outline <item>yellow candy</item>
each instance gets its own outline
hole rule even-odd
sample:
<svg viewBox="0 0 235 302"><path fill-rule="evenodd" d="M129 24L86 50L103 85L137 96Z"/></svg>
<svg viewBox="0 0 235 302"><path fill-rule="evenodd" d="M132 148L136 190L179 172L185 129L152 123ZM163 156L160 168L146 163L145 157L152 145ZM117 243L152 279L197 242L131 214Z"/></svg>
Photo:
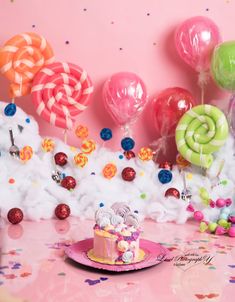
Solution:
<svg viewBox="0 0 235 302"><path fill-rule="evenodd" d="M78 125L75 131L76 136L79 138L84 139L88 137L89 131L88 133L88 129L87 127L82 125Z"/></svg>
<svg viewBox="0 0 235 302"><path fill-rule="evenodd" d="M73 146L70 146L70 150L73 152L76 152L77 150L77 148Z"/></svg>
<svg viewBox="0 0 235 302"><path fill-rule="evenodd" d="M95 141L94 141L90 139L91 140L86 140L82 142L82 144L81 148L82 152L86 154L90 154L96 149L96 145Z"/></svg>
<svg viewBox="0 0 235 302"><path fill-rule="evenodd" d="M20 151L20 159L25 162L31 159L33 155L33 150L30 146L26 146L21 150Z"/></svg>
<svg viewBox="0 0 235 302"><path fill-rule="evenodd" d="M192 180L193 176L193 174L192 173L188 173L186 177L187 177L188 180Z"/></svg>
<svg viewBox="0 0 235 302"><path fill-rule="evenodd" d="M53 140L48 138L45 138L42 142L41 146L42 146L43 151L48 152L50 152L54 150L55 144Z"/></svg>
<svg viewBox="0 0 235 302"><path fill-rule="evenodd" d="M74 156L74 161L77 166L83 167L87 164L88 160L87 156L82 153L79 153Z"/></svg>
<svg viewBox="0 0 235 302"><path fill-rule="evenodd" d="M190 166L190 162L189 162L180 155L182 154L177 154L176 158L176 162L179 168L182 169L187 167Z"/></svg>
<svg viewBox="0 0 235 302"><path fill-rule="evenodd" d="M115 165L111 163L108 164L104 166L106 167L104 167L102 172L104 177L108 179L110 179L114 177L117 171L117 169L116 165Z"/></svg>
<svg viewBox="0 0 235 302"><path fill-rule="evenodd" d="M141 160L146 161L152 160L153 156L153 152L152 149L151 149L147 147L142 147L144 148L141 148L138 154L138 156Z"/></svg>

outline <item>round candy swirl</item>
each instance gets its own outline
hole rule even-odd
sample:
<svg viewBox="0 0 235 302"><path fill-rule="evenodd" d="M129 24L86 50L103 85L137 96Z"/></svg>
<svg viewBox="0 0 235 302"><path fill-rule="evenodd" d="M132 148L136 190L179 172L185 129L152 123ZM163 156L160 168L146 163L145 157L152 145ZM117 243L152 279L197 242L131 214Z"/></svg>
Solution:
<svg viewBox="0 0 235 302"><path fill-rule="evenodd" d="M130 214L131 209L130 208L126 203L122 202L116 202L118 203L114 203L111 208L114 210L115 214L116 214L124 218L129 212Z"/></svg>
<svg viewBox="0 0 235 302"><path fill-rule="evenodd" d="M125 221L124 221L126 225L132 226L136 228L139 226L139 220L137 215L133 213L128 214L125 218Z"/></svg>
<svg viewBox="0 0 235 302"><path fill-rule="evenodd" d="M133 252L129 251L127 251L123 253L122 258L123 262L128 263L132 262L132 261L134 257Z"/></svg>

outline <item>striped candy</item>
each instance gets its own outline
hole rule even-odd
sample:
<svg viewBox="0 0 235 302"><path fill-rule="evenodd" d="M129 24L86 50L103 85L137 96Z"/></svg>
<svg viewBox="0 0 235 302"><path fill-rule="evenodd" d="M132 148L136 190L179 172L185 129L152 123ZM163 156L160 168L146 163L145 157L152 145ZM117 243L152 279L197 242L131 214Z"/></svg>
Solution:
<svg viewBox="0 0 235 302"><path fill-rule="evenodd" d="M70 129L73 127L74 117L86 109L93 91L93 87L90 79L86 72L74 64L57 62L42 68L33 81L32 94L32 99L35 106L37 114L53 125L65 129Z"/></svg>
<svg viewBox="0 0 235 302"><path fill-rule="evenodd" d="M222 111L215 107L210 105L199 105L186 112L180 120L177 126L176 131L176 140L177 148L180 154L188 161L195 165L200 166L205 168L209 168L213 161L212 153L220 149L220 147L224 145L228 135L228 124L225 116Z"/></svg>
<svg viewBox="0 0 235 302"><path fill-rule="evenodd" d="M36 73L45 65L50 64L54 61L54 57L52 49L44 37L34 33L24 33L15 36L5 43L5 44L0 50L0 72L11 82L10 87L10 97L12 98L22 96L30 93L33 79Z"/></svg>

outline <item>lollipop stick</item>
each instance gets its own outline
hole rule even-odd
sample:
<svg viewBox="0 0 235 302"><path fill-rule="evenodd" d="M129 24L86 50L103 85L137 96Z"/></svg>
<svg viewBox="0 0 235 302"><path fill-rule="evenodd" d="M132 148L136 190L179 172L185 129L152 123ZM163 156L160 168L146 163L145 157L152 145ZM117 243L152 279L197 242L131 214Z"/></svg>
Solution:
<svg viewBox="0 0 235 302"><path fill-rule="evenodd" d="M64 132L64 143L67 144L67 129L65 129Z"/></svg>
<svg viewBox="0 0 235 302"><path fill-rule="evenodd" d="M204 83L202 81L201 86L201 103L203 106L204 103L205 89Z"/></svg>

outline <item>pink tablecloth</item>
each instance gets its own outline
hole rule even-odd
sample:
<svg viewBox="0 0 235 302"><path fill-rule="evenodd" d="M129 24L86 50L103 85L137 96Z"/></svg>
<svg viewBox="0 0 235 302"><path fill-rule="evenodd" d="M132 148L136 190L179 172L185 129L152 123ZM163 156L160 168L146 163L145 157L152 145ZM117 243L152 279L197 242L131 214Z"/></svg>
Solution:
<svg viewBox="0 0 235 302"><path fill-rule="evenodd" d="M198 233L196 225L190 224L183 225L167 224L157 224L151 221L147 221L143 224L144 230L142 237L151 240L160 242L170 250L170 256L161 264L151 268L130 273L115 274L85 268L65 258L64 253L64 248L72 243L92 236L92 221L84 221L71 218L65 221L54 220L39 222L24 222L20 225L15 226L7 224L0 230L1 257L0 268L0 302L22 301L37 302L92 302L96 301L123 302L141 301L148 302L162 301L167 302L224 301L228 302L234 300L235 290L235 239L224 236L219 237L213 235Z"/></svg>

